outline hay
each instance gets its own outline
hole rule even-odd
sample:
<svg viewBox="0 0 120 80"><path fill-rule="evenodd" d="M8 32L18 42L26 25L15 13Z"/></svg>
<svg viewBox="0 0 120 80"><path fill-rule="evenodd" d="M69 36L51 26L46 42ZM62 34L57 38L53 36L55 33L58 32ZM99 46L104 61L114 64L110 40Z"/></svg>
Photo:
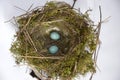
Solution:
<svg viewBox="0 0 120 80"><path fill-rule="evenodd" d="M95 55L96 50L98 43L98 31L97 27L94 27L94 25L93 21L89 18L89 14L86 12L85 14L79 13L80 12L74 9L73 8L72 10L70 5L64 2L55 2L51 1L51 2L46 3L44 7L38 7L20 16L16 17L17 22L18 26L18 30L16 33L16 39L13 43L10 49L18 64L26 62L30 67L32 65L37 71L44 70L47 75L48 76L52 78L58 77L63 80L67 80L68 79L70 80L79 74L84 75L89 72L94 73L96 72L95 59L93 58ZM50 39L50 32L53 31L57 31L60 35L60 39L56 41ZM58 46L59 47L59 51L55 54L51 54L48 50L49 47L54 44Z"/></svg>

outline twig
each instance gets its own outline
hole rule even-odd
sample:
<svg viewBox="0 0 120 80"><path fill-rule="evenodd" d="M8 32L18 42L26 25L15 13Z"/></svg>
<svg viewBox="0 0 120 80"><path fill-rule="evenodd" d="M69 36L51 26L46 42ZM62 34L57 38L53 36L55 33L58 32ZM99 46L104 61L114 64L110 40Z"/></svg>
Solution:
<svg viewBox="0 0 120 80"><path fill-rule="evenodd" d="M100 33L102 20L102 17L101 6L99 6L100 16L100 21L98 25L98 29L97 36L97 42L98 44ZM95 60L97 62L98 53L100 48L100 43L99 45L96 53Z"/></svg>
<svg viewBox="0 0 120 80"><path fill-rule="evenodd" d="M100 16L100 20L97 27L95 31L97 31L97 37L96 44L98 44L97 49L95 50L94 57L95 65L97 68L97 63L96 65L97 60L100 47L99 39L101 27L102 19L102 15L101 6L99 6ZM94 71L91 75L89 80L92 80L92 78L94 74Z"/></svg>
<svg viewBox="0 0 120 80"><path fill-rule="evenodd" d="M28 36L25 31L23 33L25 34L23 36L28 39L26 39L30 45L32 45L31 41L29 40Z"/></svg>
<svg viewBox="0 0 120 80"><path fill-rule="evenodd" d="M75 62L74 64L73 71L73 75L77 70L77 64L79 63Z"/></svg>
<svg viewBox="0 0 120 80"><path fill-rule="evenodd" d="M89 80L92 80L94 73L95 72L92 72L90 77Z"/></svg>
<svg viewBox="0 0 120 80"><path fill-rule="evenodd" d="M25 29L28 25L31 19L31 18L30 16L27 22L24 27L20 30L17 36L19 37L20 33L24 31L22 30L26 30Z"/></svg>
<svg viewBox="0 0 120 80"><path fill-rule="evenodd" d="M30 10L33 6L33 4L28 8L27 12L30 11Z"/></svg>
<svg viewBox="0 0 120 80"><path fill-rule="evenodd" d="M31 18L30 16L27 22L23 28L22 28L20 32L22 32L25 28L26 30L26 28L30 22Z"/></svg>
<svg viewBox="0 0 120 80"><path fill-rule="evenodd" d="M97 31L97 37L96 44L98 44L99 40L100 31L101 29L102 17L101 6L99 6L100 16L100 20L97 27L95 31ZM99 50L100 45L98 48L99 49L96 49L94 56L95 64L97 59L98 53L98 51L96 50Z"/></svg>
<svg viewBox="0 0 120 80"><path fill-rule="evenodd" d="M85 13L85 14L91 11L92 11L92 9L88 9Z"/></svg>
<svg viewBox="0 0 120 80"><path fill-rule="evenodd" d="M99 42L98 47L96 52L95 61L96 63L97 61L97 60L99 52L101 45Z"/></svg>
<svg viewBox="0 0 120 80"><path fill-rule="evenodd" d="M25 51L26 49L25 53L25 56L27 56L28 49L27 46L27 41L25 41L26 43L25 45L26 47ZM25 57L26 62L27 61L27 57Z"/></svg>
<svg viewBox="0 0 120 80"><path fill-rule="evenodd" d="M13 18L15 22L15 26L16 24L18 28L18 24L16 19L15 16Z"/></svg>
<svg viewBox="0 0 120 80"><path fill-rule="evenodd" d="M104 23L109 21L110 20L108 19L112 17L110 16L106 18L101 22Z"/></svg>
<svg viewBox="0 0 120 80"><path fill-rule="evenodd" d="M27 11L17 6L14 6L14 7L19 9L23 11L29 13Z"/></svg>
<svg viewBox="0 0 120 80"><path fill-rule="evenodd" d="M44 57L32 56L17 56L17 57L30 58L43 59L60 59L65 57Z"/></svg>
<svg viewBox="0 0 120 80"><path fill-rule="evenodd" d="M25 31L28 37L34 48L37 53L38 51L32 39L27 30Z"/></svg>
<svg viewBox="0 0 120 80"><path fill-rule="evenodd" d="M73 9L77 0L72 0L74 1L72 7L71 8Z"/></svg>
<svg viewBox="0 0 120 80"><path fill-rule="evenodd" d="M11 22L13 19L13 18L10 19L4 22L5 23Z"/></svg>

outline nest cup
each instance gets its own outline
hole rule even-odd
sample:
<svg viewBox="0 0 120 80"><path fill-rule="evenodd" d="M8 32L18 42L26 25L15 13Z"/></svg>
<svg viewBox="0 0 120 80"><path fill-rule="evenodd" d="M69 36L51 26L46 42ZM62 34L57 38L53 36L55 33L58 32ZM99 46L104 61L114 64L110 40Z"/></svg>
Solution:
<svg viewBox="0 0 120 80"><path fill-rule="evenodd" d="M76 75L81 74L79 75L84 75L89 72L94 73L96 72L95 66L95 62L93 58L93 56L96 50L98 44L97 41L98 41L97 36L97 32L93 26L94 25L93 21L89 18L89 14L87 13L83 14L75 9L72 9L70 5L64 2L59 2L51 1L47 3L42 7L38 7L34 9L29 12L18 17L16 17L17 23L19 24L18 29L16 33L16 41L14 41L10 49L18 64L22 63L26 63L37 71L39 72L39 74L42 80L44 78L44 74L41 74L39 71L44 71L47 75L46 80L49 76L52 79L58 77L62 80L73 79Z"/></svg>

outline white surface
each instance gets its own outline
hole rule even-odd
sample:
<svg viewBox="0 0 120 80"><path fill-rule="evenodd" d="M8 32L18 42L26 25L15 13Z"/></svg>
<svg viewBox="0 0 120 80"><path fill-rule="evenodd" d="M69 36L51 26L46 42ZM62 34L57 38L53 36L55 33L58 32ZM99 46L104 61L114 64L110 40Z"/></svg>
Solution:
<svg viewBox="0 0 120 80"><path fill-rule="evenodd" d="M111 19L110 17L109 22L103 24L102 27L101 33L101 37L100 37L102 42L100 52L99 51L98 65L101 71L97 71L97 72L93 78L93 80L120 80L120 75L119 77L120 69L120 57L119 59L120 53L120 34L119 36L120 30L120 9L120 1L118 0L78 0L78 1L75 6L76 8L80 7L82 12L86 11L90 6L93 10L93 11L91 14L92 19L98 22L99 16L98 5L101 4L102 8L103 19L104 19L109 16L111 16ZM44 3L48 0L0 0L0 80L36 80L34 79L28 75L28 71L26 74L26 66L20 66L22 67L15 66L15 64L14 59L13 59L9 50L11 42L12 42L13 36L15 32L15 28L13 25L6 23L3 22L6 21L10 19L14 16L17 16L25 12L13 7L16 6L17 6L23 9L27 10L31 4L34 4L34 6L32 7L44 5ZM65 1L71 4L72 4L72 0L63 0L61 1ZM87 78L81 78L81 80L87 80Z"/></svg>

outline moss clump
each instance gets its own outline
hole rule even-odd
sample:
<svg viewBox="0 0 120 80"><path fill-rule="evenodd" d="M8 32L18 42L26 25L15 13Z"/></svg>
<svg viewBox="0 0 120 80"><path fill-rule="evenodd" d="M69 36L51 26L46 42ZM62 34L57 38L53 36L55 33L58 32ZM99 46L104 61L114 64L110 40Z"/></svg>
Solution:
<svg viewBox="0 0 120 80"><path fill-rule="evenodd" d="M17 20L18 26L19 24L18 30L16 33L16 41L14 41L10 49L16 59L17 62L20 63L25 62L32 66L39 71L40 70L44 70L46 74L52 78L58 77L58 75L61 79L66 80L69 78L69 80L73 78L78 74L84 75L89 72L96 72L94 58L93 60L93 56L96 50L98 43L97 45L98 38L96 33L97 33L93 27L94 24L90 19L87 13L85 14L81 14L76 11L70 8L72 7L66 3L62 2L54 2L53 1L46 3L45 7L40 8L36 8L29 12L16 18ZM52 40L49 38L50 34L51 31L55 31L59 32L61 37L60 39L56 41ZM54 55L49 53L48 48L52 45L56 44L59 48L59 51L55 54Z"/></svg>

